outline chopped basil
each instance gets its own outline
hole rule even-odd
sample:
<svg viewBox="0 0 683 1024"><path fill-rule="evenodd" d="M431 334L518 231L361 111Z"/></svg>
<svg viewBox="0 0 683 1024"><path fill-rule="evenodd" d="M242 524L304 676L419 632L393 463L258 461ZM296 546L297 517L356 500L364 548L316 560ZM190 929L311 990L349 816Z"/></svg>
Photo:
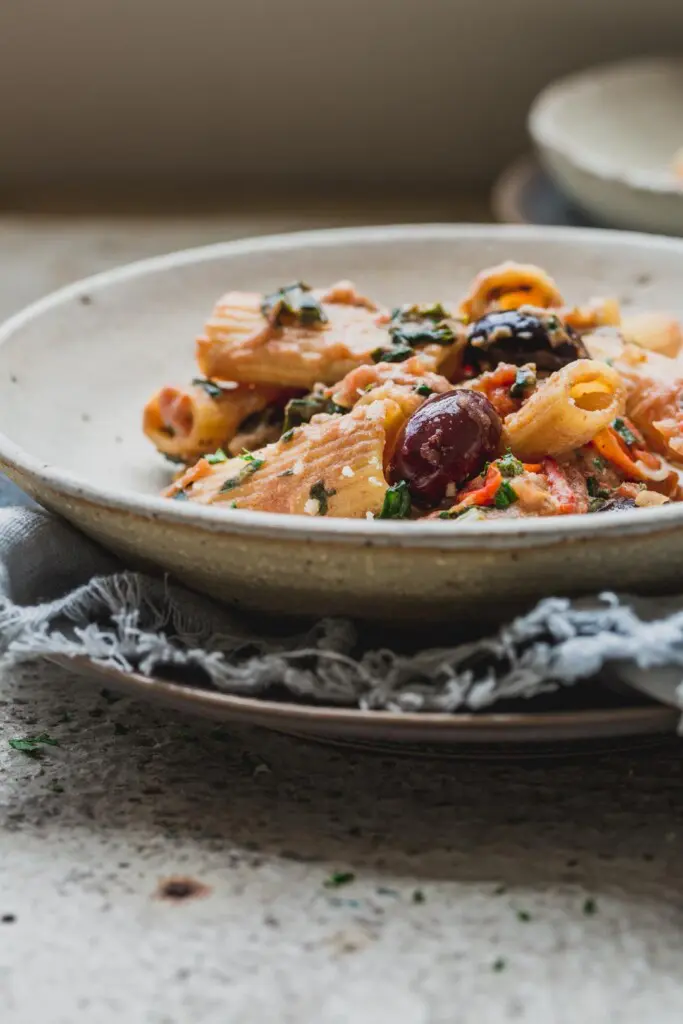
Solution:
<svg viewBox="0 0 683 1024"><path fill-rule="evenodd" d="M244 453L239 457L245 461L244 466L235 477L230 478L225 481L221 487L218 493L223 493L231 491L242 484L247 478L258 470L265 464L265 460L257 458L250 453Z"/></svg>
<svg viewBox="0 0 683 1024"><path fill-rule="evenodd" d="M517 913L517 919L522 922L527 923L532 920L531 914L527 911L523 910L519 910Z"/></svg>
<svg viewBox="0 0 683 1024"><path fill-rule="evenodd" d="M419 323L405 322L389 326L389 331L395 344L404 344L413 348L420 345L433 344L448 346L455 340L455 333L447 323L433 325L423 322Z"/></svg>
<svg viewBox="0 0 683 1024"><path fill-rule="evenodd" d="M193 386L201 387L209 397L215 399L220 398L224 393L222 388L214 382L205 378L193 378L192 382Z"/></svg>
<svg viewBox="0 0 683 1024"><path fill-rule="evenodd" d="M287 443L292 440L294 433L294 428L291 428L284 433L283 433L280 439L283 442Z"/></svg>
<svg viewBox="0 0 683 1024"><path fill-rule="evenodd" d="M600 488L598 482L596 478L591 476L586 478L586 484L588 495L593 498L598 497Z"/></svg>
<svg viewBox="0 0 683 1024"><path fill-rule="evenodd" d="M598 456L593 459L593 465L597 471L601 471L607 468L607 463L602 457Z"/></svg>
<svg viewBox="0 0 683 1024"><path fill-rule="evenodd" d="M229 507L234 509L238 507L237 505L237 501L235 500L234 500L230 502Z"/></svg>
<svg viewBox="0 0 683 1024"><path fill-rule="evenodd" d="M188 501L189 497L187 493L183 488L173 495L173 500L180 501Z"/></svg>
<svg viewBox="0 0 683 1024"><path fill-rule="evenodd" d="M415 904L423 904L427 901L424 892L420 889L414 889L412 896L412 902Z"/></svg>
<svg viewBox="0 0 683 1024"><path fill-rule="evenodd" d="M348 409L325 397L324 393L315 391L303 397L291 399L285 407L284 424L285 432L282 439L289 440L291 436L290 431L294 428L310 421L314 415L323 413L330 414L346 414Z"/></svg>
<svg viewBox="0 0 683 1024"><path fill-rule="evenodd" d="M503 477L514 477L523 473L524 469L523 463L518 459L509 451L505 455L495 462L500 472Z"/></svg>
<svg viewBox="0 0 683 1024"><path fill-rule="evenodd" d="M506 966L506 961L503 957L499 957L492 963L492 969L495 973L499 973L505 970Z"/></svg>
<svg viewBox="0 0 683 1024"><path fill-rule="evenodd" d="M414 389L417 394L427 397L433 394L433 390L430 386L425 383L420 383Z"/></svg>
<svg viewBox="0 0 683 1024"><path fill-rule="evenodd" d="M50 737L48 734L44 733L34 737L12 738L8 740L9 746L13 749L24 753L30 757L36 758L41 757L43 746L59 746L59 741Z"/></svg>
<svg viewBox="0 0 683 1024"><path fill-rule="evenodd" d="M214 454L210 454L205 457L207 462L212 465L222 463L228 461L228 457L223 449L219 448Z"/></svg>
<svg viewBox="0 0 683 1024"><path fill-rule="evenodd" d="M275 292L265 296L261 304L261 311L274 325L279 326L291 322L306 325L325 324L328 319L319 301L312 295L310 286L301 281L279 289Z"/></svg>
<svg viewBox="0 0 683 1024"><path fill-rule="evenodd" d="M348 871L334 871L323 883L324 887L330 889L336 889L351 883L355 880L355 873Z"/></svg>
<svg viewBox="0 0 683 1024"><path fill-rule="evenodd" d="M504 479L495 495L494 502L496 508L500 509L504 509L518 501L518 496L512 485Z"/></svg>
<svg viewBox="0 0 683 1024"><path fill-rule="evenodd" d="M616 431L629 447L637 444L637 439L633 432L623 419L617 417L612 424L613 429Z"/></svg>
<svg viewBox="0 0 683 1024"><path fill-rule="evenodd" d="M606 503L605 498L601 497L595 497L590 500L588 506L588 513L594 513L600 511Z"/></svg>
<svg viewBox="0 0 683 1024"><path fill-rule="evenodd" d="M280 478L285 477L289 477L294 475L294 469L290 468L276 475Z"/></svg>
<svg viewBox="0 0 683 1024"><path fill-rule="evenodd" d="M536 371L530 367L519 367L516 372L515 380L509 390L510 398L521 399L525 397L527 391L536 385Z"/></svg>
<svg viewBox="0 0 683 1024"><path fill-rule="evenodd" d="M402 480L388 488L384 500L383 506L378 518L383 519L403 519L409 517L411 510L411 498L407 482Z"/></svg>
<svg viewBox="0 0 683 1024"><path fill-rule="evenodd" d="M311 486L309 493L310 498L317 500L318 504L318 515L325 516L328 511L328 498L333 496L337 493L335 489L326 490L323 480L319 480L315 484Z"/></svg>
<svg viewBox="0 0 683 1024"><path fill-rule="evenodd" d="M371 352L371 357L374 363L386 362L393 363L397 363L405 361L414 355L413 349L408 345L397 345L388 349L379 347Z"/></svg>
<svg viewBox="0 0 683 1024"><path fill-rule="evenodd" d="M589 916L594 916L597 912L597 904L595 899L589 897L585 899L583 906L583 911L584 915Z"/></svg>
<svg viewBox="0 0 683 1024"><path fill-rule="evenodd" d="M258 458L251 452L244 448L241 454L240 452L239 458L246 462L251 463L257 462L260 464L255 468L260 468L260 465L262 465L264 460Z"/></svg>

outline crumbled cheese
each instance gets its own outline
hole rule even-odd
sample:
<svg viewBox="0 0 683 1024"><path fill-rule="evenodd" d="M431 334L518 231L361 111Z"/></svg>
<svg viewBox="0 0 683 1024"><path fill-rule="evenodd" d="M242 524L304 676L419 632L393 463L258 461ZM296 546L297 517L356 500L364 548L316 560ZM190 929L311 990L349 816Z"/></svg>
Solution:
<svg viewBox="0 0 683 1024"><path fill-rule="evenodd" d="M382 464L380 458L376 455L371 457L368 461L368 465L379 468L381 468Z"/></svg>
<svg viewBox="0 0 683 1024"><path fill-rule="evenodd" d="M350 478L355 476L354 470L349 466L347 465L343 467L341 472L342 476Z"/></svg>
<svg viewBox="0 0 683 1024"><path fill-rule="evenodd" d="M371 511L367 511L366 514L366 519L371 520L375 519L375 514Z"/></svg>
<svg viewBox="0 0 683 1024"><path fill-rule="evenodd" d="M294 464L292 468L293 475L300 475L303 471L304 467L304 463L302 459L298 459Z"/></svg>
<svg viewBox="0 0 683 1024"><path fill-rule="evenodd" d="M370 483L375 486L383 486L383 483L378 478L374 476L370 476L369 478L368 476L369 483Z"/></svg>
<svg viewBox="0 0 683 1024"><path fill-rule="evenodd" d="M652 507L671 502L669 498L657 492L647 490L643 490L635 497L635 505L638 507Z"/></svg>
<svg viewBox="0 0 683 1024"><path fill-rule="evenodd" d="M309 498L306 502L303 510L305 514L312 516L318 516L320 508L320 504L318 500L314 498Z"/></svg>
<svg viewBox="0 0 683 1024"><path fill-rule="evenodd" d="M385 403L379 399L369 404L366 408L365 414L367 419L373 421L385 419L386 411Z"/></svg>

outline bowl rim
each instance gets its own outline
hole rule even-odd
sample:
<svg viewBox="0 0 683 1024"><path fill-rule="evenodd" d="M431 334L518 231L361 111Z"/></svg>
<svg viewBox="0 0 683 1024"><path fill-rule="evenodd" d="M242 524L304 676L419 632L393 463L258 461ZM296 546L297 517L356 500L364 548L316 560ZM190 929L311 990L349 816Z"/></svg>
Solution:
<svg viewBox="0 0 683 1024"><path fill-rule="evenodd" d="M575 138L563 130L561 120L556 114L561 105L573 92L587 87L600 88L606 81L634 73L670 69L683 70L683 56L660 55L626 59L600 65L596 65L573 72L550 83L534 99L527 116L527 128L539 150L554 153L571 165L586 174L604 181L624 185L637 192L652 193L683 200L683 184L664 172L651 172L630 168L588 148L577 145Z"/></svg>
<svg viewBox="0 0 683 1024"><path fill-rule="evenodd" d="M607 512L598 517L585 515L457 524L424 520L408 524L396 521L315 517L236 509L226 516L226 510L172 502L159 496L95 485L76 473L42 461L0 431L0 463L19 483L37 481L36 494L43 488L64 499L74 499L108 511L116 511L179 527L199 528L207 532L281 541L331 542L372 547L472 549L505 549L560 544L570 540L593 539L605 535L634 536L672 531L683 526L683 503L658 508ZM327 229L261 236L185 249L119 266L67 285L20 310L0 325L0 346L36 320L84 295L139 277L222 258L307 248L407 241L458 241L496 239L551 241L597 246L637 245L644 250L667 250L683 259L683 239L630 232L587 228L484 224L417 224Z"/></svg>

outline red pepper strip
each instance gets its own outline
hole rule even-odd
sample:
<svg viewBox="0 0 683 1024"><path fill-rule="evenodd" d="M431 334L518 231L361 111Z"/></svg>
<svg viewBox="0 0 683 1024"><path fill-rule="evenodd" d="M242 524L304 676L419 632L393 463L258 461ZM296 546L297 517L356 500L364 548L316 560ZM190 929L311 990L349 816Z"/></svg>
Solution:
<svg viewBox="0 0 683 1024"><path fill-rule="evenodd" d="M523 464L524 471L530 473L540 473L542 470L542 464Z"/></svg>
<svg viewBox="0 0 683 1024"><path fill-rule="evenodd" d="M470 506L484 507L493 505L497 493L503 479L499 469L492 463L488 468L486 477L483 485L474 489L460 491L460 499L450 511L454 512Z"/></svg>
<svg viewBox="0 0 683 1024"><path fill-rule="evenodd" d="M558 514L564 514L577 513L578 507L577 499L564 474L555 459L547 456L543 461L542 466L550 487L550 492L558 503Z"/></svg>

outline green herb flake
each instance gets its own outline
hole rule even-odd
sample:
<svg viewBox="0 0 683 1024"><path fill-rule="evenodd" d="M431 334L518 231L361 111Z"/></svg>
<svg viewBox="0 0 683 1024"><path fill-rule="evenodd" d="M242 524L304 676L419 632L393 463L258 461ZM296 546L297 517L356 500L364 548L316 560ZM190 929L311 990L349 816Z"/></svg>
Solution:
<svg viewBox="0 0 683 1024"><path fill-rule="evenodd" d="M433 390L430 386L425 383L420 383L414 389L416 393L422 396L427 397L433 394Z"/></svg>
<svg viewBox="0 0 683 1024"><path fill-rule="evenodd" d="M315 499L318 503L318 515L323 516L327 515L329 506L328 502L328 498L333 496L337 493L335 489L326 490L323 480L318 480L310 489L309 494L310 498Z"/></svg>
<svg viewBox="0 0 683 1024"><path fill-rule="evenodd" d="M497 973L501 973L506 969L507 963L505 959L499 956L492 964L492 968L493 972Z"/></svg>
<svg viewBox="0 0 683 1024"><path fill-rule="evenodd" d="M638 443L636 437L630 428L622 418L616 418L612 424L613 429L617 432L624 441L630 447Z"/></svg>
<svg viewBox="0 0 683 1024"><path fill-rule="evenodd" d="M592 476L586 478L586 484L588 495L593 498L598 497L600 489L598 482L596 478Z"/></svg>
<svg viewBox="0 0 683 1024"><path fill-rule="evenodd" d="M519 910L516 915L518 920L521 922L527 923L531 921L532 919L531 915L528 911L524 910Z"/></svg>
<svg viewBox="0 0 683 1024"><path fill-rule="evenodd" d="M583 906L583 914L587 916L594 916L597 912L597 904L594 898L589 897L584 901Z"/></svg>
<svg viewBox="0 0 683 1024"><path fill-rule="evenodd" d="M292 428L283 433L280 439L282 442L287 443L291 441L294 435L294 428Z"/></svg>
<svg viewBox="0 0 683 1024"><path fill-rule="evenodd" d="M214 382L209 379L203 378L192 378L192 385L203 389L208 396L214 399L220 398L224 393L222 388Z"/></svg>
<svg viewBox="0 0 683 1024"><path fill-rule="evenodd" d="M65 792L64 786L60 784L57 780L52 780L49 787L53 793L57 794L61 794Z"/></svg>
<svg viewBox="0 0 683 1024"><path fill-rule="evenodd" d="M293 476L294 472L293 468L288 468L290 469L285 470L282 472L277 474L278 478L289 477Z"/></svg>
<svg viewBox="0 0 683 1024"><path fill-rule="evenodd" d="M11 738L8 742L10 747L25 754L30 757L37 758L42 756L44 746L59 746L59 741L50 737L46 732L35 737Z"/></svg>
<svg viewBox="0 0 683 1024"><path fill-rule="evenodd" d="M337 404L331 399L327 399L322 391L315 391L303 397L291 399L287 404L285 408L282 440L290 440L294 428L309 422L314 416L322 413L333 414L344 414L348 412L348 408Z"/></svg>
<svg viewBox="0 0 683 1024"><path fill-rule="evenodd" d="M335 871L323 882L324 887L328 889L337 889L347 885L355 881L355 873L348 871Z"/></svg>
<svg viewBox="0 0 683 1024"><path fill-rule="evenodd" d="M378 518L383 519L404 519L409 517L412 506L410 492L406 481L402 480L397 483L389 487L386 492L381 512L379 514Z"/></svg>
<svg viewBox="0 0 683 1024"><path fill-rule="evenodd" d="M505 455L495 462L502 476L508 478L518 476L524 472L524 467L522 462L518 459L509 451Z"/></svg>
<svg viewBox="0 0 683 1024"><path fill-rule="evenodd" d="M494 890L494 895L503 895L507 893L507 885L500 883L502 884L498 884Z"/></svg>
<svg viewBox="0 0 683 1024"><path fill-rule="evenodd" d="M275 292L265 296L261 304L261 312L274 326L281 326L291 323L297 323L308 326L327 324L328 319L320 302L312 295L310 286L301 281L282 287Z"/></svg>
<svg viewBox="0 0 683 1024"><path fill-rule="evenodd" d="M412 904L423 904L427 901L424 893L421 889L415 889L412 894Z"/></svg>
<svg viewBox="0 0 683 1024"><path fill-rule="evenodd" d="M594 468L598 471L604 471L607 467L607 463L602 457L598 456L592 460Z"/></svg>
<svg viewBox="0 0 683 1024"><path fill-rule="evenodd" d="M521 399L525 398L527 391L536 386L536 371L530 367L518 367L515 379L509 390L510 397L516 399Z"/></svg>
<svg viewBox="0 0 683 1024"><path fill-rule="evenodd" d="M411 346L407 345L396 345L389 349L379 347L371 352L371 357L374 363L388 362L389 363L397 363L405 361L413 356L414 352Z"/></svg>
<svg viewBox="0 0 683 1024"><path fill-rule="evenodd" d="M211 454L205 456L207 462L212 465L222 463L228 461L228 457L223 449L219 448L215 453Z"/></svg>
<svg viewBox="0 0 683 1024"><path fill-rule="evenodd" d="M218 493L225 493L230 491L241 485L248 477L252 475L265 464L265 460L257 458L250 453L244 453L239 457L246 463L237 475L226 480L221 487Z"/></svg>
<svg viewBox="0 0 683 1024"><path fill-rule="evenodd" d="M506 509L511 505L518 501L518 496L513 486L504 479L494 497L494 504L497 509Z"/></svg>
<svg viewBox="0 0 683 1024"><path fill-rule="evenodd" d="M232 500L229 505L229 507L235 509L238 507L237 502L236 500Z"/></svg>

